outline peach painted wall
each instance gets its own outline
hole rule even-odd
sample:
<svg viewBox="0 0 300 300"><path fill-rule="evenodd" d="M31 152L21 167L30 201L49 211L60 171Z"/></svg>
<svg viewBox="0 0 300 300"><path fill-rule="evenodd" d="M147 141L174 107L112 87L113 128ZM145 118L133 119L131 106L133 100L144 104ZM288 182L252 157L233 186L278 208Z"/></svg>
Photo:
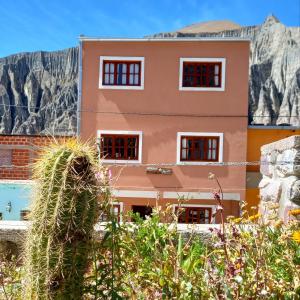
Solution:
<svg viewBox="0 0 300 300"><path fill-rule="evenodd" d="M246 160L247 125L248 89L248 71L249 43L245 41L208 41L180 41L176 42L142 41L136 42L120 41L116 42L108 41L83 41L82 57L82 94L80 134L84 139L95 138L98 130L122 130L143 131L142 163L149 164L167 163L176 164L176 154L177 132L224 132L224 162L241 162ZM223 187L225 192L241 193L241 198L245 200L245 181L246 167L242 166L223 167L219 166L173 166L173 175L160 175L146 174L145 167L131 167L113 166L114 175L120 175L114 184L116 188L127 189L170 191L194 191L209 192L215 187L215 183L207 179L208 173L212 172L217 175ZM209 57L226 58L226 79L224 92L184 91L179 91L179 57ZM144 90L119 90L99 89L99 63L101 55L106 56L140 56L145 58L145 84Z"/></svg>

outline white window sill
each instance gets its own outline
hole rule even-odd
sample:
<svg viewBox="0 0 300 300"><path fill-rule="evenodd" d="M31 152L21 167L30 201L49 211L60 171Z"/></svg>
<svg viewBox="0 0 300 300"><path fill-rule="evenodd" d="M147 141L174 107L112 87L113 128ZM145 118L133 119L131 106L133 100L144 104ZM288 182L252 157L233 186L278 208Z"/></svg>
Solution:
<svg viewBox="0 0 300 300"><path fill-rule="evenodd" d="M187 165L188 166L193 166L191 165L198 166L222 166L223 164L223 162L202 162L190 161L192 162L184 161L181 161L177 162L177 165L183 166Z"/></svg>
<svg viewBox="0 0 300 300"><path fill-rule="evenodd" d="M179 87L179 90L182 91L216 91L221 92L225 91L225 88L223 87L210 87L212 88L206 87L201 88L195 87L181 87L183 86Z"/></svg>
<svg viewBox="0 0 300 300"><path fill-rule="evenodd" d="M101 162L104 164L141 164L141 161L139 160L121 160L105 159L101 159Z"/></svg>
<svg viewBox="0 0 300 300"><path fill-rule="evenodd" d="M144 90L144 86L127 86L123 85L125 86L113 85L101 85L100 84L99 89L104 89L121 90Z"/></svg>

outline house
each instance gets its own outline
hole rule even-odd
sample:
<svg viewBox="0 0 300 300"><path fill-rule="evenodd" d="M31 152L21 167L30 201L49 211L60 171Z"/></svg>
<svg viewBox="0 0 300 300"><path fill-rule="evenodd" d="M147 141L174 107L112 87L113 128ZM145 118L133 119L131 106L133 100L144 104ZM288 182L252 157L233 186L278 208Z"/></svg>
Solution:
<svg viewBox="0 0 300 300"><path fill-rule="evenodd" d="M239 205L241 200L245 200L246 182L246 166L242 163L246 161L248 113L248 78L249 40L243 39L214 38L172 39L110 39L92 38L81 36L80 42L79 98L78 113L78 133L84 140L96 138L103 162L112 170L116 212L138 211L142 217L149 214L156 205L164 207L171 203L176 211L178 204L178 198L183 199L182 210L179 221L183 223L202 223L219 222L219 215L215 215L217 205L212 192L217 187L215 181L208 180L208 175L211 171L218 177L223 189L225 215L239 216Z"/></svg>

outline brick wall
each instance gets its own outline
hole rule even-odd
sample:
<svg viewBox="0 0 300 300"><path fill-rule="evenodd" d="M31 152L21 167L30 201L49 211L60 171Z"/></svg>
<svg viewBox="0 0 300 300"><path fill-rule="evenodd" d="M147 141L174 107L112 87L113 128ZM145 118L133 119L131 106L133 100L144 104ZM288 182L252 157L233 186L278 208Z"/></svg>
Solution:
<svg viewBox="0 0 300 300"><path fill-rule="evenodd" d="M41 147L45 146L53 141L52 137L43 136L13 135L0 135L0 179L22 180L26 180L31 179L31 164L37 156L38 152ZM56 137L56 139L66 139L71 137Z"/></svg>

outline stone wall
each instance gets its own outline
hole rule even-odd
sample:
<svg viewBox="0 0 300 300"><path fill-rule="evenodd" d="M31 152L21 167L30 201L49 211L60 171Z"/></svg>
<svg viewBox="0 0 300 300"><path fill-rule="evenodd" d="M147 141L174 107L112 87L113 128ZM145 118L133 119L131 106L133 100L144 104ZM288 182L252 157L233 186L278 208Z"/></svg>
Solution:
<svg viewBox="0 0 300 300"><path fill-rule="evenodd" d="M263 177L259 185L260 191L260 211L263 213L270 213L269 205L274 203L279 205L279 217L285 220L289 219L288 211L296 208L300 208L300 135L295 135L270 144L265 145L261 147L261 163L260 172L262 173Z"/></svg>

